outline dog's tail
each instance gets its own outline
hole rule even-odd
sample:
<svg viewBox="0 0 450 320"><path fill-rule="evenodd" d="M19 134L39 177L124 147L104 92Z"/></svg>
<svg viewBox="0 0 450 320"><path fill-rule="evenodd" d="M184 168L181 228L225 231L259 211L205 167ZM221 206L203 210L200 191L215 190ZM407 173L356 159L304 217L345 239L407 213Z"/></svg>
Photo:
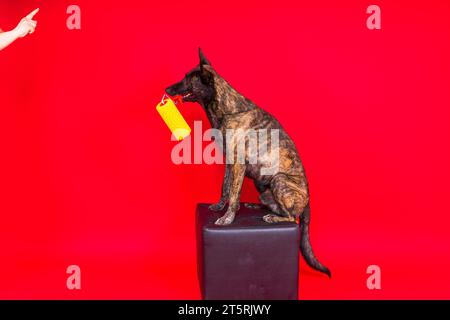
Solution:
<svg viewBox="0 0 450 320"><path fill-rule="evenodd" d="M315 256L311 246L310 239L310 233L309 229L310 219L310 208L309 204L305 208L300 218L301 235L300 246L300 250L303 257L306 261L308 265L314 269L326 274L331 278L331 274L330 270L319 262Z"/></svg>

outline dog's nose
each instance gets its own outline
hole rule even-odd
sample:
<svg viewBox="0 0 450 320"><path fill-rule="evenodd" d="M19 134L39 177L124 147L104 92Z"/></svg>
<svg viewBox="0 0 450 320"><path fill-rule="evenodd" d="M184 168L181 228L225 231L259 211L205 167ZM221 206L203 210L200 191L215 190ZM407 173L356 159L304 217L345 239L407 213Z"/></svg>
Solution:
<svg viewBox="0 0 450 320"><path fill-rule="evenodd" d="M167 87L165 90L166 93L172 96L174 95L174 92L172 87Z"/></svg>

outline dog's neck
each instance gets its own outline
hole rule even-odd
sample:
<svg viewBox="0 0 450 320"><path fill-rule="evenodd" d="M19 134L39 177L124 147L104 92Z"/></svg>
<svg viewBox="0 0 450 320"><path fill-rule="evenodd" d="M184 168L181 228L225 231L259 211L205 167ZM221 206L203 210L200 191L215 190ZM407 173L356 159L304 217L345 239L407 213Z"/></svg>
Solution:
<svg viewBox="0 0 450 320"><path fill-rule="evenodd" d="M231 115L242 113L255 109L256 107L254 103L239 93L224 79L214 72L214 96L210 101L206 102L203 106L206 111L209 120L214 128L218 128L220 127L224 117Z"/></svg>

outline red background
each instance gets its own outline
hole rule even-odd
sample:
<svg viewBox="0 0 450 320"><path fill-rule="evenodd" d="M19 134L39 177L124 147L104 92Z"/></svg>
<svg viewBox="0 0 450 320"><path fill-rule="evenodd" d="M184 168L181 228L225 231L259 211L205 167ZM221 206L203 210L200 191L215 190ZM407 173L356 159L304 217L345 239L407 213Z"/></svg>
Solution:
<svg viewBox="0 0 450 320"><path fill-rule="evenodd" d="M197 46L201 46L217 71L243 93L278 118L299 147L309 179L312 201L312 243L319 258L334 271L332 281L301 264L299 293L302 299L450 298L449 170L450 114L450 3L446 1L352 1L158 1L0 1L0 25L5 31L14 27L22 16L40 6L38 31L0 53L0 298L89 298L196 299L200 297L196 276L194 215L196 203L218 201L224 166L172 165L170 133L154 109L165 87L182 78L185 72L198 63ZM77 263L82 269L82 291L69 291L66 287L66 266ZM77 3L82 9L82 31L71 31L66 28L66 7ZM382 9L382 31L371 31L366 28L366 7L377 3ZM369 291L366 286L366 268L373 263L382 269L382 291ZM186 104L181 110L189 124L201 119L207 129L206 118L199 104ZM250 181L245 182L242 201L256 201L256 193Z"/></svg>

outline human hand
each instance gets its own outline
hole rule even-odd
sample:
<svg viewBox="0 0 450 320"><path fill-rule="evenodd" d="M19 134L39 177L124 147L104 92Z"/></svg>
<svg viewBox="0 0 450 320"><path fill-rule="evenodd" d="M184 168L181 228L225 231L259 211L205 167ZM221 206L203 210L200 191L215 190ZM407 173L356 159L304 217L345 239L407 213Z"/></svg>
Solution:
<svg viewBox="0 0 450 320"><path fill-rule="evenodd" d="M31 34L34 32L37 25L37 21L32 18L39 12L39 8L37 8L21 20L17 26L13 31L16 33L17 37L23 38L24 37L29 34Z"/></svg>

